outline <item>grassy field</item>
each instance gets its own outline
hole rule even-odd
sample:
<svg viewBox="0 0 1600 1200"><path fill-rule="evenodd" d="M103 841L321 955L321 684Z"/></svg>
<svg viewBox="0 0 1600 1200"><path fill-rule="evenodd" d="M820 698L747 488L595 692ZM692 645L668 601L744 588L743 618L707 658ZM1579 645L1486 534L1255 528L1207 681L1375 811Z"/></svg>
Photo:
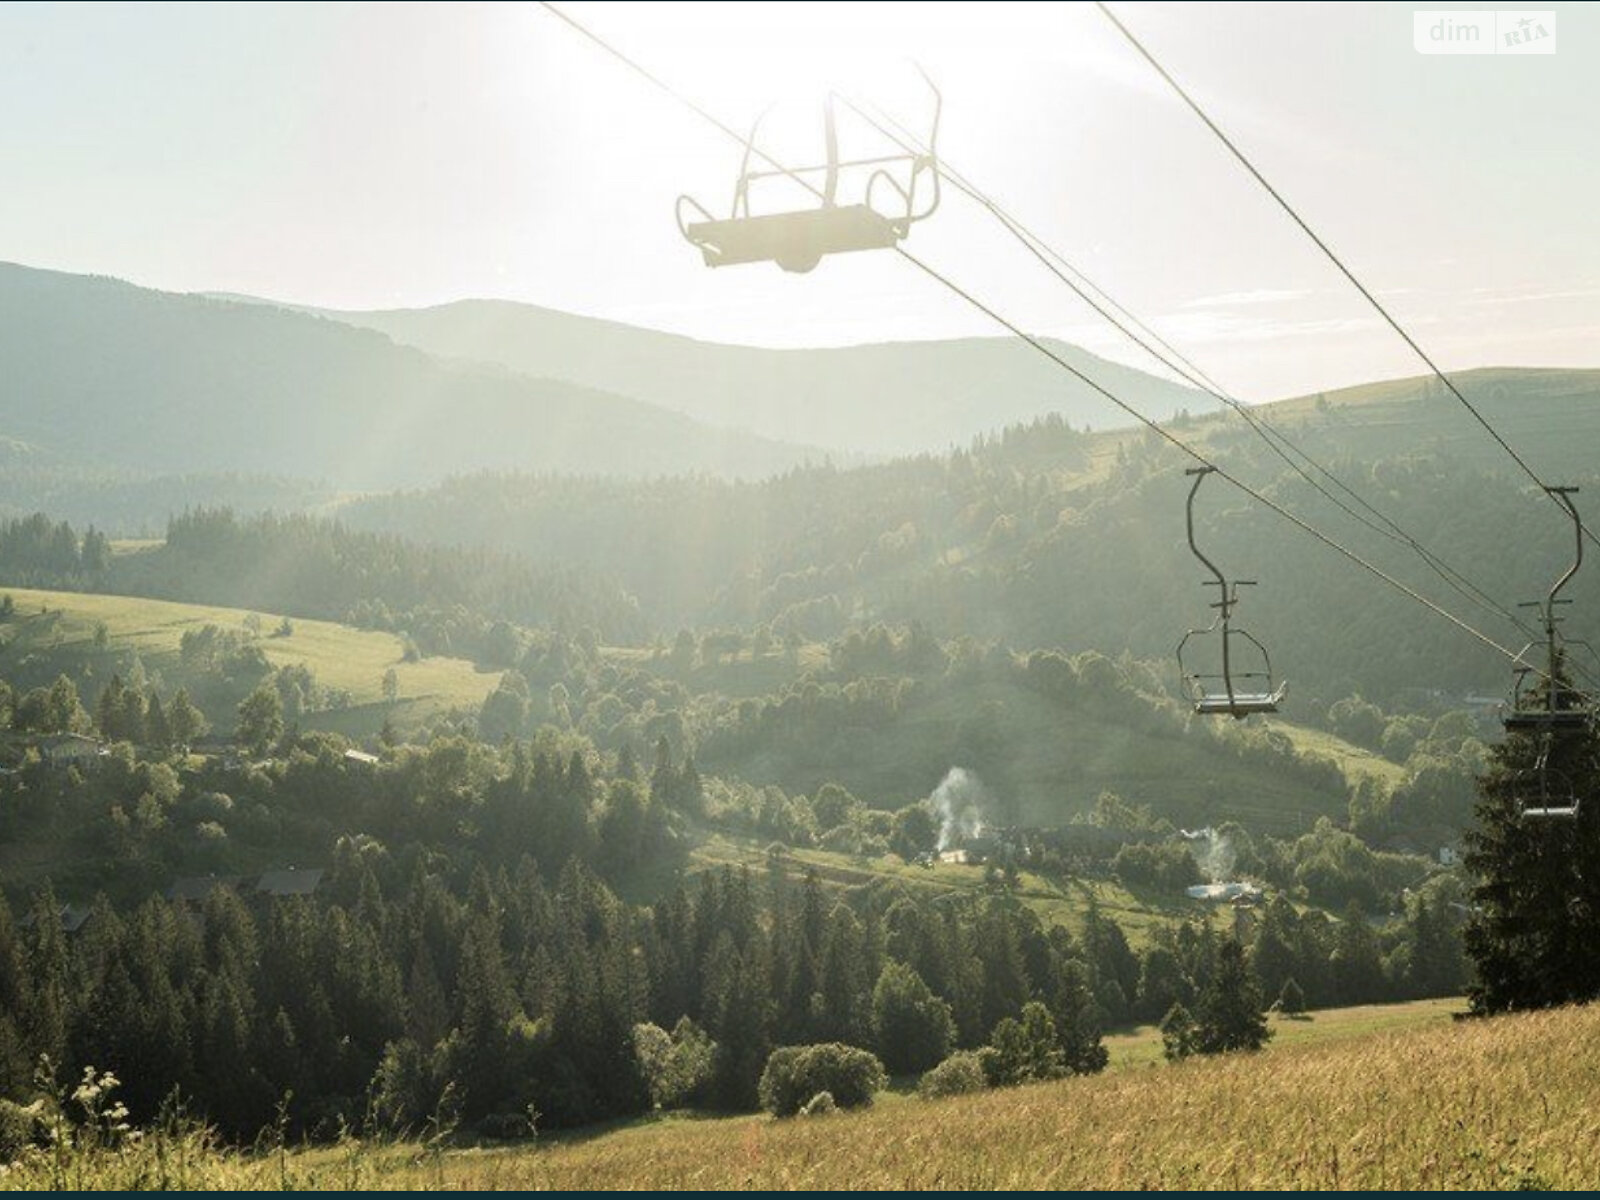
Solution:
<svg viewBox="0 0 1600 1200"><path fill-rule="evenodd" d="M1017 895L1048 924L1059 924L1080 935L1091 902L1121 927L1135 949L1143 946L1156 926L1187 917L1206 917L1222 929L1232 928L1233 910L1225 905L1206 905L1183 896L1135 892L1110 879L1075 879L1064 881L1022 870ZM984 867L946 864L931 868L909 864L894 854L869 859L821 850L789 850L789 873L796 877L813 868L825 885L852 887L891 880L918 891L979 895L985 890ZM754 873L765 869L765 850L754 843L711 834L690 855L690 869L725 865L748 866Z"/></svg>
<svg viewBox="0 0 1600 1200"><path fill-rule="evenodd" d="M1311 1012L1298 1017L1269 1016L1269 1024L1274 1034L1267 1051L1274 1053L1290 1048L1334 1042L1437 1025L1448 1025L1455 1014L1466 1011L1466 1001L1460 997L1381 1005L1368 1005ZM1162 1038L1157 1025L1145 1025L1133 1030L1108 1034L1105 1038L1112 1070L1136 1069L1164 1065Z"/></svg>
<svg viewBox="0 0 1600 1200"><path fill-rule="evenodd" d="M1367 778L1389 787L1398 786L1406 777L1405 767L1370 751L1346 741L1329 732L1292 725L1269 717L1265 722L1267 729L1287 735L1298 753L1320 756L1335 761L1352 786Z"/></svg>
<svg viewBox="0 0 1600 1200"><path fill-rule="evenodd" d="M1459 1023L1426 1015L1409 1030L1385 1030L1370 1009L1343 1022L1349 1035L1284 1043L1268 1051L926 1102L906 1096L887 1097L870 1111L778 1121L763 1117L670 1118L508 1147L454 1149L443 1144L349 1142L333 1148L238 1155L207 1150L194 1139L34 1158L0 1174L0 1188L93 1187L556 1189L1083 1189L1090 1188L1289 1189L1588 1189L1595 1183L1594 1147L1600 1127L1591 1099L1600 1070L1600 1006Z"/></svg>
<svg viewBox="0 0 1600 1200"><path fill-rule="evenodd" d="M457 706L476 708L498 683L499 672L483 672L461 659L431 658L409 663L402 660L400 639L391 633L359 630L330 622L294 619L289 637L262 636L259 643L272 666L303 665L312 670L319 685L348 692L352 702L348 708L317 714L305 724L360 736L377 732L388 714L400 725L419 720L434 711ZM131 597L0 587L17 605L16 617L1 629L7 642L0 659L11 670L58 656L93 666L97 658L124 658L135 651L148 670L159 670L172 688L184 682L178 651L182 633L211 624L233 631L243 629L250 611ZM390 667L397 673L398 701L393 707L382 701L382 678ZM258 612L263 630L270 636L282 617ZM91 705L98 686L79 684L86 703ZM105 653L99 652L94 640L101 625L105 630Z"/></svg>

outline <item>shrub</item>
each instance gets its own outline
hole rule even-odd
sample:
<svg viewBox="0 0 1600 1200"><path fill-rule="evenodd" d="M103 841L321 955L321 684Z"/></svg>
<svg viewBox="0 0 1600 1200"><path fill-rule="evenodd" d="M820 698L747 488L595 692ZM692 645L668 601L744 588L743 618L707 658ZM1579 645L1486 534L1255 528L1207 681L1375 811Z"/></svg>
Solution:
<svg viewBox="0 0 1600 1200"><path fill-rule="evenodd" d="M1169 1061L1180 1061L1195 1053L1198 1033L1194 1019L1187 1009L1179 1002L1175 1002L1160 1024L1165 1058Z"/></svg>
<svg viewBox="0 0 1600 1200"><path fill-rule="evenodd" d="M839 1042L813 1045L782 1047L772 1052L760 1080L758 1092L762 1107L777 1116L792 1116L820 1092L829 1092L837 1107L848 1108L871 1104L873 1094L885 1087L886 1077L881 1061L869 1052Z"/></svg>
<svg viewBox="0 0 1600 1200"><path fill-rule="evenodd" d="M37 1101L30 1105L24 1106L8 1100L0 1099L0 1164L9 1163L20 1157L25 1150L34 1144L43 1145L46 1139L42 1103Z"/></svg>
<svg viewBox="0 0 1600 1200"><path fill-rule="evenodd" d="M987 1085L985 1073L978 1054L971 1051L959 1051L946 1058L922 1077L918 1090L923 1098L930 1099L974 1093L983 1090Z"/></svg>
<svg viewBox="0 0 1600 1200"><path fill-rule="evenodd" d="M659 1027L648 1023L635 1025L632 1033L635 1058L648 1087L653 1105L663 1109L680 1107L702 1099L712 1075L716 1044L688 1017L682 1017L670 1035Z"/></svg>
<svg viewBox="0 0 1600 1200"><path fill-rule="evenodd" d="M979 1061L991 1086L1006 1086L1058 1078L1068 1073L1058 1046L1054 1021L1043 1004L1033 1001L1023 1007L1021 1021L1007 1016L998 1023L991 1037L991 1044L981 1051Z"/></svg>

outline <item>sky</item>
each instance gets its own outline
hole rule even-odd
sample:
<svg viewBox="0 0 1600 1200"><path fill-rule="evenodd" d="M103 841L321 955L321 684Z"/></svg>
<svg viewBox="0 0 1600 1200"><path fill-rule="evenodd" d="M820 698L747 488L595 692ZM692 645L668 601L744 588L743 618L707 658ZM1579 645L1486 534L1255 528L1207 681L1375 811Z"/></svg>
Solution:
<svg viewBox="0 0 1600 1200"><path fill-rule="evenodd" d="M0 5L0 261L118 277L165 290L234 292L341 309L425 306L473 296L512 299L730 343L800 346L997 334L987 319L889 253L841 255L802 276L761 264L709 270L675 230L673 203L686 192L720 213L730 203L740 148L534 4L8 4ZM740 130L772 106L763 146L785 164L817 159L821 97L829 87L923 127L929 102L909 64L919 62L944 93L941 154L1239 397L1253 402L1422 371L1408 350L1090 5L984 3L568 3L561 8ZM1119 3L1116 10L1434 357L1448 368L1509 364L1599 366L1600 302L1600 6L1557 4L1553 56L1421 56L1412 45L1414 4ZM937 214L914 227L907 246L1029 331L1062 337L1136 366L1152 365L1057 283L971 202L948 191ZM870 130L840 121L847 152L879 153ZM779 209L796 199L774 190L756 199Z"/></svg>

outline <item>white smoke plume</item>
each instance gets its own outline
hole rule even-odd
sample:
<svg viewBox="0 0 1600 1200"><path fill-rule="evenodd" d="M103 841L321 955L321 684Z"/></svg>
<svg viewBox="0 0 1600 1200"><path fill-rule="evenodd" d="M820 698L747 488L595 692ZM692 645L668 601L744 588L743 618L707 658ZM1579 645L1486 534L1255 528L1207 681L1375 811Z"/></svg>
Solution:
<svg viewBox="0 0 1600 1200"><path fill-rule="evenodd" d="M1183 838L1189 842L1191 850L1203 874L1213 883L1221 883L1230 879L1235 866L1236 856L1231 837L1221 834L1211 826L1195 831L1180 831Z"/></svg>
<svg viewBox="0 0 1600 1200"><path fill-rule="evenodd" d="M984 827L982 812L989 799L986 789L976 775L960 767L952 767L928 799L927 803L935 816L940 820L938 851L943 852L958 838L972 838L980 835Z"/></svg>

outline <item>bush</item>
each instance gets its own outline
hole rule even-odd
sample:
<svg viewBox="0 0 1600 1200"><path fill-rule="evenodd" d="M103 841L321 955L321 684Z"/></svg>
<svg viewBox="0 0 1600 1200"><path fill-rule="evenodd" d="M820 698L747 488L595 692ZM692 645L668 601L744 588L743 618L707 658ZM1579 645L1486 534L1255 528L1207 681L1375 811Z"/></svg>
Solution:
<svg viewBox="0 0 1600 1200"><path fill-rule="evenodd" d="M971 1051L960 1051L946 1058L922 1077L918 1090L923 1098L930 1099L974 1093L983 1090L987 1085L986 1076L978 1054Z"/></svg>
<svg viewBox="0 0 1600 1200"><path fill-rule="evenodd" d="M829 1092L837 1107L846 1108L869 1105L874 1094L886 1085L886 1077L881 1061L869 1052L839 1042L813 1045L782 1047L772 1052L760 1080L758 1091L761 1107L777 1116L792 1116L820 1092Z"/></svg>
<svg viewBox="0 0 1600 1200"><path fill-rule="evenodd" d="M648 1023L635 1025L632 1033L635 1058L648 1087L653 1105L662 1109L681 1107L703 1099L713 1072L716 1044L688 1017L682 1017L670 1035L659 1027Z"/></svg>
<svg viewBox="0 0 1600 1200"><path fill-rule="evenodd" d="M1198 1034L1194 1019L1187 1009L1180 1003L1175 1002L1160 1024L1165 1058L1169 1061L1181 1061L1195 1053Z"/></svg>
<svg viewBox="0 0 1600 1200"><path fill-rule="evenodd" d="M1007 1016L998 1023L991 1037L991 1043L980 1051L979 1060L989 1085L999 1087L1058 1078L1068 1073L1058 1045L1054 1021L1043 1004L1033 1000L1023 1007L1021 1021Z"/></svg>
<svg viewBox="0 0 1600 1200"><path fill-rule="evenodd" d="M25 1107L9 1100L0 1099L0 1164L12 1162L32 1145L44 1145L47 1141L41 1102L37 1101Z"/></svg>

